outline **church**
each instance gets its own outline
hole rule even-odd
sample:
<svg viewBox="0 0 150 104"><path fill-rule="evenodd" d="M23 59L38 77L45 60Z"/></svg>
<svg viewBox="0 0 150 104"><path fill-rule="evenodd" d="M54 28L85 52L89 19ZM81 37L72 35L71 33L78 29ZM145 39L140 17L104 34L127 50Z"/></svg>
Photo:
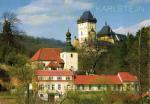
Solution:
<svg viewBox="0 0 150 104"><path fill-rule="evenodd" d="M110 89L113 91L121 92L122 91L130 91L133 93L137 93L139 90L138 81L137 77L128 72L119 72L115 75L103 75L91 74L79 75L75 72L78 72L79 68L78 67L78 52L77 52L72 44L71 39L71 34L68 29L66 36L66 44L65 48L61 49L62 48L42 48L37 51L33 56L31 59L32 63L38 63L39 67L35 71L35 82L36 88L35 88L37 92L40 97L46 100L48 99L48 94L53 93L55 98L58 98L62 96L66 91L70 90L75 91L75 90L84 91L108 91L106 90ZM77 20L78 30L78 39L77 39L80 45L81 44L90 39L94 41L97 39L103 42L107 42L113 44L117 41L121 41L124 37L123 35L113 32L109 25L106 23L104 27L96 34L96 24L97 20L92 15L90 11L85 11L81 17Z"/></svg>

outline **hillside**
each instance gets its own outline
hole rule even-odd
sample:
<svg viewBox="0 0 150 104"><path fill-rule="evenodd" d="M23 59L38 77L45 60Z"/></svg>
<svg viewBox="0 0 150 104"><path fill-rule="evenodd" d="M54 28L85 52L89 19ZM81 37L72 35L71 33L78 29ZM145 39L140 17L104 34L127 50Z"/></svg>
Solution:
<svg viewBox="0 0 150 104"><path fill-rule="evenodd" d="M61 48L64 47L65 43L59 40L57 40L53 38L47 39L49 38L38 38L40 37L36 38L31 36L25 35L14 35L15 42L17 43L19 48L21 49L18 49L22 51L20 52L28 56L29 57L31 57L39 48L44 47L57 47ZM2 36L2 35L1 33L0 36L0 40Z"/></svg>

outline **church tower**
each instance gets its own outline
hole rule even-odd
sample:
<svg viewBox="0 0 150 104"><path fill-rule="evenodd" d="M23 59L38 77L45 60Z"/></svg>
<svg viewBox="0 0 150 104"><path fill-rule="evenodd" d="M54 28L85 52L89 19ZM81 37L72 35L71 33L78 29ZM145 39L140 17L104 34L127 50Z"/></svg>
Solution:
<svg viewBox="0 0 150 104"><path fill-rule="evenodd" d="M85 11L82 15L77 21L78 29L78 35L79 43L81 44L87 40L89 39L90 33L91 31L95 31L96 34L96 22L97 22L96 18L94 18L90 11Z"/></svg>
<svg viewBox="0 0 150 104"><path fill-rule="evenodd" d="M74 47L72 46L71 41L71 33L69 32L69 28L68 31L66 34L66 45L63 51L62 53L61 51L61 55L60 55L62 59L63 59L65 64L64 65L64 69L75 71L79 70L78 69L78 53L76 52Z"/></svg>

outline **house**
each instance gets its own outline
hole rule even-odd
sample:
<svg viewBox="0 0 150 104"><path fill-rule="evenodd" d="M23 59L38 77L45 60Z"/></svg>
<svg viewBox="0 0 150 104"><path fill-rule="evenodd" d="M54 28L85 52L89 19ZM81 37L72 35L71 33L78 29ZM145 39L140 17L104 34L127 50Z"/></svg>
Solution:
<svg viewBox="0 0 150 104"><path fill-rule="evenodd" d="M60 58L60 53L62 49L58 48L42 48L40 49L35 53L31 59L33 63L34 61L34 63L36 62L42 66L44 70L55 70L62 69L64 65L64 61Z"/></svg>
<svg viewBox="0 0 150 104"><path fill-rule="evenodd" d="M116 75L93 75L95 74L89 75L76 75L73 71L67 70L36 70L35 72L37 85L38 89L38 94L42 96L45 94L52 93L53 93L56 95L63 95L66 91L70 90L75 91L75 90L82 91L97 91L102 92L106 91L121 92L129 92L134 94L138 93L139 89L139 84L136 76L135 76L128 72L118 72L118 74Z"/></svg>
<svg viewBox="0 0 150 104"><path fill-rule="evenodd" d="M38 89L38 93L40 94L51 93L60 94L60 95L64 94L66 90L70 90L73 89L74 75L74 73L72 71L68 70L36 70L35 72L37 85Z"/></svg>
<svg viewBox="0 0 150 104"><path fill-rule="evenodd" d="M107 90L115 91L119 91L123 92L128 91L135 93L137 93L139 89L138 87L138 83L139 84L136 76L134 76L128 72L118 72L118 74L116 75L77 75L74 80L75 80L74 85L75 83L75 87L77 90L84 91L109 91Z"/></svg>

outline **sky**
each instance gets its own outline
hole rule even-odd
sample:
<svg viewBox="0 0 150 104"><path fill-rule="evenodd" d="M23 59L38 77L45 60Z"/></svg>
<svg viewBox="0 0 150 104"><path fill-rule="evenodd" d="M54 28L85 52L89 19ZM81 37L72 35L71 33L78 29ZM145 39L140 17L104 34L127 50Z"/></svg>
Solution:
<svg viewBox="0 0 150 104"><path fill-rule="evenodd" d="M114 31L118 33L126 34L129 32L135 34L141 27L150 25L150 0L0 0L0 15L1 17L4 12L12 12L16 13L18 18L21 20L21 24L18 25L19 29L23 31L27 34L35 37L54 38L60 40L65 41L65 35L69 27L69 29L72 35L72 38L77 35L77 19L81 16L84 11L90 10L91 12L97 20L97 28L96 30L97 32L101 30L105 23L106 20L108 25L110 25L113 30Z"/></svg>

